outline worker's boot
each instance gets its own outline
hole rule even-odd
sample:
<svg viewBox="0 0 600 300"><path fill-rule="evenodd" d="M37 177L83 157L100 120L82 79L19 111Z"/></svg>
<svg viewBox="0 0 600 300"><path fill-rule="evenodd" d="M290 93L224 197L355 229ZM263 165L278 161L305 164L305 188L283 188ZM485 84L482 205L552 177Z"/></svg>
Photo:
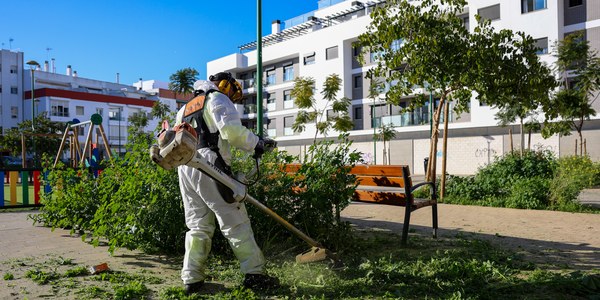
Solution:
<svg viewBox="0 0 600 300"><path fill-rule="evenodd" d="M280 287L279 281L276 277L272 277L264 274L246 274L243 284L246 288L258 291L263 291L276 289Z"/></svg>
<svg viewBox="0 0 600 300"><path fill-rule="evenodd" d="M185 290L185 294L188 295L195 294L200 292L204 284L204 281L199 281L201 282L197 282L189 284L185 284L184 288Z"/></svg>

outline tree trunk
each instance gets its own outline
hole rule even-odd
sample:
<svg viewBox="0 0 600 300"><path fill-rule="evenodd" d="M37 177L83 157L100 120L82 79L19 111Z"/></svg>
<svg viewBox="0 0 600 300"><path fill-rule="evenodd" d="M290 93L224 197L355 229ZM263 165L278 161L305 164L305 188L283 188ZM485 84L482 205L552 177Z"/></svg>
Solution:
<svg viewBox="0 0 600 300"><path fill-rule="evenodd" d="M523 156L524 148L524 128L523 119L521 119L520 122L520 154L521 158Z"/></svg>
<svg viewBox="0 0 600 300"><path fill-rule="evenodd" d="M432 132L431 143L432 147L431 147L428 170L428 175L427 180L433 182L435 186L436 170L437 148L438 139L439 135L439 119L441 114L442 108L445 102L444 96L440 97L440 102L438 108L437 108L433 118L433 127Z"/></svg>
<svg viewBox="0 0 600 300"><path fill-rule="evenodd" d="M580 145L580 156L583 156L583 141L582 134L581 130L578 130L579 139Z"/></svg>
<svg viewBox="0 0 600 300"><path fill-rule="evenodd" d="M446 102L444 106L444 128L443 145L442 168L442 172L440 192L440 201L443 201L445 193L446 172L447 152L448 125L449 121L448 122L449 112L449 102Z"/></svg>
<svg viewBox="0 0 600 300"><path fill-rule="evenodd" d="M509 128L509 134L510 144L510 148L511 154L514 150L513 143L513 139L512 128Z"/></svg>
<svg viewBox="0 0 600 300"><path fill-rule="evenodd" d="M531 150L531 138L532 130L530 129L528 129L528 150Z"/></svg>

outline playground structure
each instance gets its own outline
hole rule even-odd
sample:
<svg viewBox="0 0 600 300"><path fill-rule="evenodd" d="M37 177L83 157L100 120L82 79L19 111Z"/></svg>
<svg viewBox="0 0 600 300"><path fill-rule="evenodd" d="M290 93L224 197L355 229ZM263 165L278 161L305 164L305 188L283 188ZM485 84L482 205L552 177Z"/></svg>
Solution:
<svg viewBox="0 0 600 300"><path fill-rule="evenodd" d="M6 170L0 169L0 177L3 181L0 187L0 208L27 207L40 206L41 176L46 176L46 174L42 174L41 169L33 169L14 170ZM50 186L47 184L44 188L44 192L46 193L50 192ZM5 201L10 203L6 204L5 205ZM30 179L30 175L32 175L31 181ZM33 191L29 191L32 187Z"/></svg>
<svg viewBox="0 0 600 300"><path fill-rule="evenodd" d="M61 143L55 159L54 165L52 166L56 167L61 156L61 155L68 138L69 142L69 149L71 165L72 167L76 167L85 162L86 156L92 159L92 144L91 144L95 126L98 126L98 130L103 141L107 155L109 159L112 157L109 143L102 125L102 117L98 114L93 114L90 119L90 120L82 122L75 122L76 120L72 122L68 122L64 131ZM78 129L81 127L89 125L85 142L85 144L82 151L79 141ZM98 134L96 134L96 145L98 145Z"/></svg>

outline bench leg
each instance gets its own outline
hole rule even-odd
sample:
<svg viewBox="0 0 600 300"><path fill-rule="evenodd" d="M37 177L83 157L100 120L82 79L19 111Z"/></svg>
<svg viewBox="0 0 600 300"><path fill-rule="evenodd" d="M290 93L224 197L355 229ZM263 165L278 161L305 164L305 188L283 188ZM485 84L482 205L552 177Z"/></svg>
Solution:
<svg viewBox="0 0 600 300"><path fill-rule="evenodd" d="M407 245L407 240L409 231L409 227L411 214L411 209L410 204L407 204L406 207L404 220L402 236L401 245L403 246Z"/></svg>
<svg viewBox="0 0 600 300"><path fill-rule="evenodd" d="M438 214L437 207L437 203L432 205L432 212L433 234L433 238L437 238L438 220Z"/></svg>

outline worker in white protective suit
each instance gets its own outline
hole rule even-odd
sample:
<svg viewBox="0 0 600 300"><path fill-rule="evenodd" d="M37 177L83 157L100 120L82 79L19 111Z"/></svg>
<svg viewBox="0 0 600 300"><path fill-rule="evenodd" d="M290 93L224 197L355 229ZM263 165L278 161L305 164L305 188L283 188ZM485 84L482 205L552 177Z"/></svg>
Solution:
<svg viewBox="0 0 600 300"><path fill-rule="evenodd" d="M278 279L265 274L265 257L255 241L244 203L234 201L228 189L195 168L183 165L178 167L179 183L183 200L186 224L189 229L185 239L185 253L181 277L185 286L186 293L191 294L200 291L205 279L205 264L211 248L211 243L215 228L215 218L222 233L229 243L240 264L241 271L245 274L244 286L251 289L264 290L278 287L279 283ZM231 157L230 146L249 152L253 152L260 157L264 151L264 144L262 140L241 124L240 117L232 101L242 101L242 88L229 73L219 73L210 77L210 81L197 80L194 85L195 95L205 95L203 105L195 106L192 101L178 111L176 125L186 122L196 129L199 139L198 153L226 173L230 174L229 168ZM202 107L199 111L192 107Z"/></svg>

